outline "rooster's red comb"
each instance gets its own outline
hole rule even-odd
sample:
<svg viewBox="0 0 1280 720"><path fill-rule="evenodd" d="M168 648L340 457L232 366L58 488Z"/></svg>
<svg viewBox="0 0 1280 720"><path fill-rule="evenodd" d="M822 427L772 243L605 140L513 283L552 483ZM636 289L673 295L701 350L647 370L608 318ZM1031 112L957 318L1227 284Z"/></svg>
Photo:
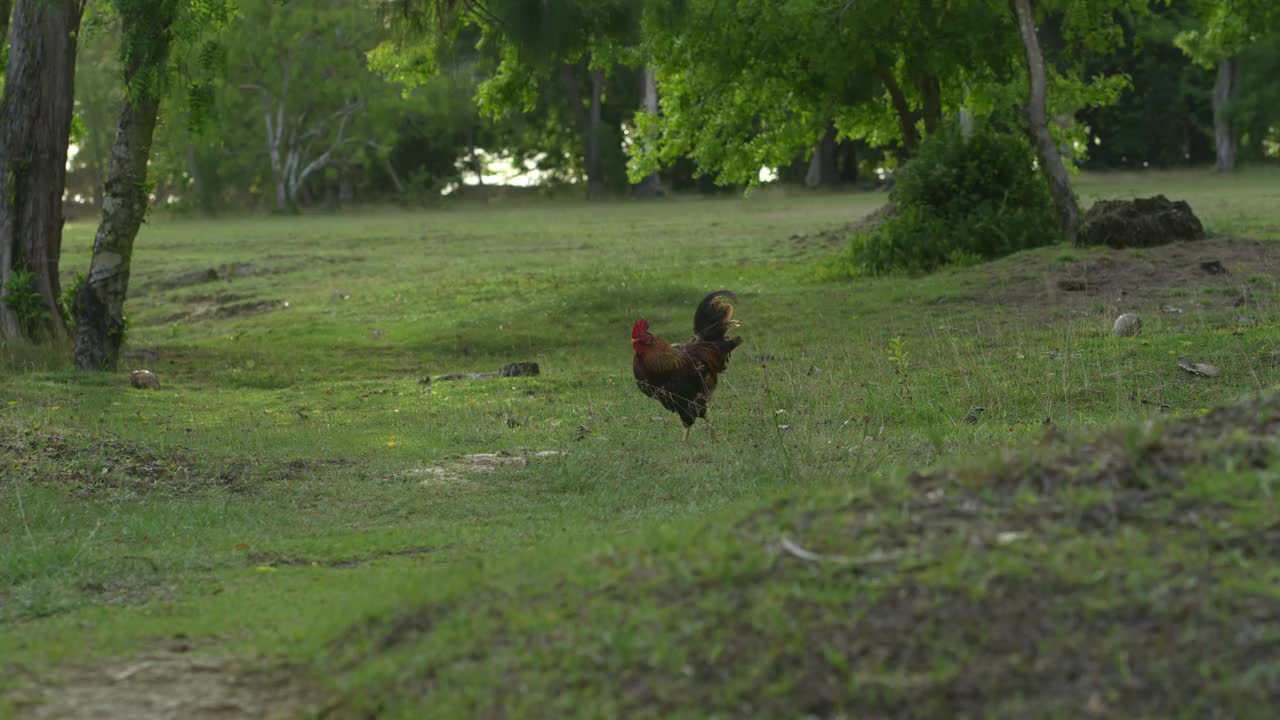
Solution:
<svg viewBox="0 0 1280 720"><path fill-rule="evenodd" d="M633 339L637 339L649 331L649 323L643 319L639 319L633 324L632 335Z"/></svg>

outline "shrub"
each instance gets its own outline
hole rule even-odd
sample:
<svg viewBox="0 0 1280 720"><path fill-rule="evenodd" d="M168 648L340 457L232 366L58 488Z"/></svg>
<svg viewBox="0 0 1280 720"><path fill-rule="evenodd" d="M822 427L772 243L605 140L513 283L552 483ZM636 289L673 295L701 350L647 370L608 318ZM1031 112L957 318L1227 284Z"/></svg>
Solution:
<svg viewBox="0 0 1280 720"><path fill-rule="evenodd" d="M945 265L967 264L999 257L1024 249L1050 244L1059 240L1053 205L1046 185L1034 167L1034 153L1023 138L984 127L965 140L956 129L935 133L921 144L918 154L899 173L892 196L897 212L884 223L852 237L850 252L841 265L854 272L880 274L897 271L928 272Z"/></svg>
<svg viewBox="0 0 1280 720"><path fill-rule="evenodd" d="M74 333L78 317L78 296L87 279L83 272L76 272L71 282L62 288L60 300L60 310L69 329Z"/></svg>
<svg viewBox="0 0 1280 720"><path fill-rule="evenodd" d="M35 286L35 275L28 271L14 268L10 273L4 285L3 302L15 313L25 332L29 334L36 325L49 315L43 298Z"/></svg>

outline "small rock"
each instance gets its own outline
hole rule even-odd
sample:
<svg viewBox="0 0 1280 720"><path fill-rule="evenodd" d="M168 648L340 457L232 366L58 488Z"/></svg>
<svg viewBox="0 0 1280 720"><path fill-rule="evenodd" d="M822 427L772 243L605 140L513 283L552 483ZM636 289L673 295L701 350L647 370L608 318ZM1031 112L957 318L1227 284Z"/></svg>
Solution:
<svg viewBox="0 0 1280 720"><path fill-rule="evenodd" d="M1136 335L1141 329L1142 325L1141 321L1138 316L1132 313L1126 313L1119 316L1116 320L1113 327L1113 334L1117 337L1128 337Z"/></svg>
<svg viewBox="0 0 1280 720"><path fill-rule="evenodd" d="M1216 260L1211 260L1200 263L1200 268L1208 274L1213 275L1227 274L1228 270L1224 267L1220 261Z"/></svg>
<svg viewBox="0 0 1280 720"><path fill-rule="evenodd" d="M503 366L499 373L499 377L536 376L540 375L540 368L537 362L515 362Z"/></svg>
<svg viewBox="0 0 1280 720"><path fill-rule="evenodd" d="M143 389L160 390L160 382L157 376L152 372L148 370L136 370L131 372L130 377L130 382L133 388Z"/></svg>
<svg viewBox="0 0 1280 720"><path fill-rule="evenodd" d="M987 410L986 408L979 406L972 406L964 419L965 422L970 423L974 423L978 422L980 415Z"/></svg>
<svg viewBox="0 0 1280 720"><path fill-rule="evenodd" d="M1174 306L1167 305L1162 308L1162 312L1173 314L1183 314L1185 311L1181 308Z"/></svg>
<svg viewBox="0 0 1280 720"><path fill-rule="evenodd" d="M1083 291L1087 289L1087 284L1084 280L1063 278L1057 281L1057 287L1063 291L1074 292Z"/></svg>

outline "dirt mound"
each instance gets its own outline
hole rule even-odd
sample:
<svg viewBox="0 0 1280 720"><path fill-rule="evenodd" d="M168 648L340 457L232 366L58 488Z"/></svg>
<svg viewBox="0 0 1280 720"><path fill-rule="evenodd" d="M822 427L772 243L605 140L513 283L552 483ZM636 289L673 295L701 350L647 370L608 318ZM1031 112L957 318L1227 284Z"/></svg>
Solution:
<svg viewBox="0 0 1280 720"><path fill-rule="evenodd" d="M1161 194L1150 198L1137 198L1133 200L1104 200L1096 202L1086 213L1078 241L1085 245L1104 245L1117 248L1136 247L1150 247L1178 241L1204 240L1205 234L1202 224L1185 201L1171 201Z"/></svg>
<svg viewBox="0 0 1280 720"><path fill-rule="evenodd" d="M91 496L116 493L160 493L183 494L216 487L238 492L248 491L243 468L234 464L212 471L198 469L191 449L183 447L171 447L159 450L139 442L117 437L100 437L33 428L16 423L0 423L0 477L23 479L40 484L58 487L76 495Z"/></svg>
<svg viewBox="0 0 1280 720"><path fill-rule="evenodd" d="M72 720L106 718L129 718L133 720L206 720L242 718L269 720L312 716L322 698L286 669L266 670L255 668L246 660L179 649L159 651L91 666L67 667L24 688L12 698L18 719L43 720Z"/></svg>
<svg viewBox="0 0 1280 720"><path fill-rule="evenodd" d="M1273 278L1280 265L1280 243L1226 238L1214 238L1192 243L1174 243L1153 248L1123 250L1107 248L1065 250L1055 257L1042 253L1014 256L985 266L964 299L1009 310L1035 310L1034 321L1053 322L1061 315L1098 311L1111 317L1130 310L1169 317L1187 312L1236 313L1266 301L1273 289Z"/></svg>
<svg viewBox="0 0 1280 720"><path fill-rule="evenodd" d="M528 696L506 688L539 688L566 707L606 708L600 715L655 717L675 716L916 718L951 717L1252 717L1280 701L1279 602L1267 581L1280 561L1280 528L1267 484L1275 466L1274 438L1280 430L1280 393L1245 399L1199 417L1118 429L1069 441L1050 435L1041 445L963 469L917 473L904 486L843 496L799 493L755 512L730 528L712 526L668 547L610 548L544 585L522 589L518 601L495 580L493 588L361 623L334 645L334 662L347 671L393 651L397 657L427 657L432 653L405 651L423 644L441 659L413 666L379 697L379 710L429 707L474 673L457 671L458 657L494 667L502 685L467 697L472 716L517 716Z"/></svg>

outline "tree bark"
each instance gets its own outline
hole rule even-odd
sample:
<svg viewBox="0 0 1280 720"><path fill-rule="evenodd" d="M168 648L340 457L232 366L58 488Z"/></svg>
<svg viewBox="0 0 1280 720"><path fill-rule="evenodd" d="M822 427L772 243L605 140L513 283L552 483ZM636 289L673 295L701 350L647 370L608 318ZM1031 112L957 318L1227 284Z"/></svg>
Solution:
<svg viewBox="0 0 1280 720"><path fill-rule="evenodd" d="M1029 76L1029 94L1026 109L1026 129L1037 154L1041 171L1046 178L1057 213L1059 230L1069 242L1075 242L1081 221L1079 205L1057 147L1053 141L1047 122L1047 84L1045 62L1038 40L1031 0L1009 0L1016 17L1026 56Z"/></svg>
<svg viewBox="0 0 1280 720"><path fill-rule="evenodd" d="M907 157L914 156L919 143L919 135L907 100L891 69L882 67L881 74L881 80L890 96L892 106L897 117L902 139L903 154Z"/></svg>
<svg viewBox="0 0 1280 720"><path fill-rule="evenodd" d="M1216 170L1220 173L1234 172L1239 144L1239 131L1234 127L1229 114L1230 106L1238 91L1239 73L1239 62L1233 58L1227 58L1218 63L1216 80L1212 96L1213 117L1215 134Z"/></svg>
<svg viewBox="0 0 1280 720"><path fill-rule="evenodd" d="M838 167L838 175L840 183L848 185L854 185L858 182L859 176L858 158L860 141L845 139L837 145Z"/></svg>
<svg viewBox="0 0 1280 720"><path fill-rule="evenodd" d="M931 134L938 130L942 123L942 100L940 82L937 76L925 75L920 80L921 103L923 120L926 133Z"/></svg>
<svg viewBox="0 0 1280 720"><path fill-rule="evenodd" d="M656 67L647 64L642 71L643 88L642 111L655 116L659 113L659 100L656 76ZM636 189L636 195L643 197L660 197L666 193L662 185L660 173L656 171L641 180Z"/></svg>
<svg viewBox="0 0 1280 720"><path fill-rule="evenodd" d="M95 239L89 274L76 299L75 365L80 370L116 370L125 329L123 309L127 293L134 240L145 217L148 201L146 189L147 169L160 103L159 96L152 87L126 93L112 148L101 221ZM125 85L130 88L138 73L150 66L164 63L169 49L169 29L173 23L175 2L158 2L155 8L139 9L136 16L126 15L122 18L125 39L142 35L148 42L147 51L132 59L125 69Z"/></svg>
<svg viewBox="0 0 1280 720"><path fill-rule="evenodd" d="M591 70L591 90L590 125L587 147L588 199L601 199L607 195L608 189L603 170L602 141L603 124L602 119L602 106L606 75L602 69Z"/></svg>
<svg viewBox="0 0 1280 720"><path fill-rule="evenodd" d="M829 188L838 185L840 181L837 165L837 131L833 124L829 123L827 128L814 147L805 179L805 186L809 188Z"/></svg>
<svg viewBox="0 0 1280 720"><path fill-rule="evenodd" d="M577 64L565 63L560 66L560 82L571 107L573 117L583 143L584 152L583 157L584 171L587 177L587 195L590 200L605 195L605 182L600 164L600 144L601 116L604 75L603 71L591 71L592 90L589 107L584 105L579 87L579 74Z"/></svg>
<svg viewBox="0 0 1280 720"><path fill-rule="evenodd" d="M12 308L0 302L0 338L65 338L68 331L59 306L58 265L61 247L67 152L73 111L76 40L84 7L83 0L19 0L13 11L4 98L0 106L0 283L7 282L15 269L32 273L33 285L45 304L43 317L20 319Z"/></svg>

